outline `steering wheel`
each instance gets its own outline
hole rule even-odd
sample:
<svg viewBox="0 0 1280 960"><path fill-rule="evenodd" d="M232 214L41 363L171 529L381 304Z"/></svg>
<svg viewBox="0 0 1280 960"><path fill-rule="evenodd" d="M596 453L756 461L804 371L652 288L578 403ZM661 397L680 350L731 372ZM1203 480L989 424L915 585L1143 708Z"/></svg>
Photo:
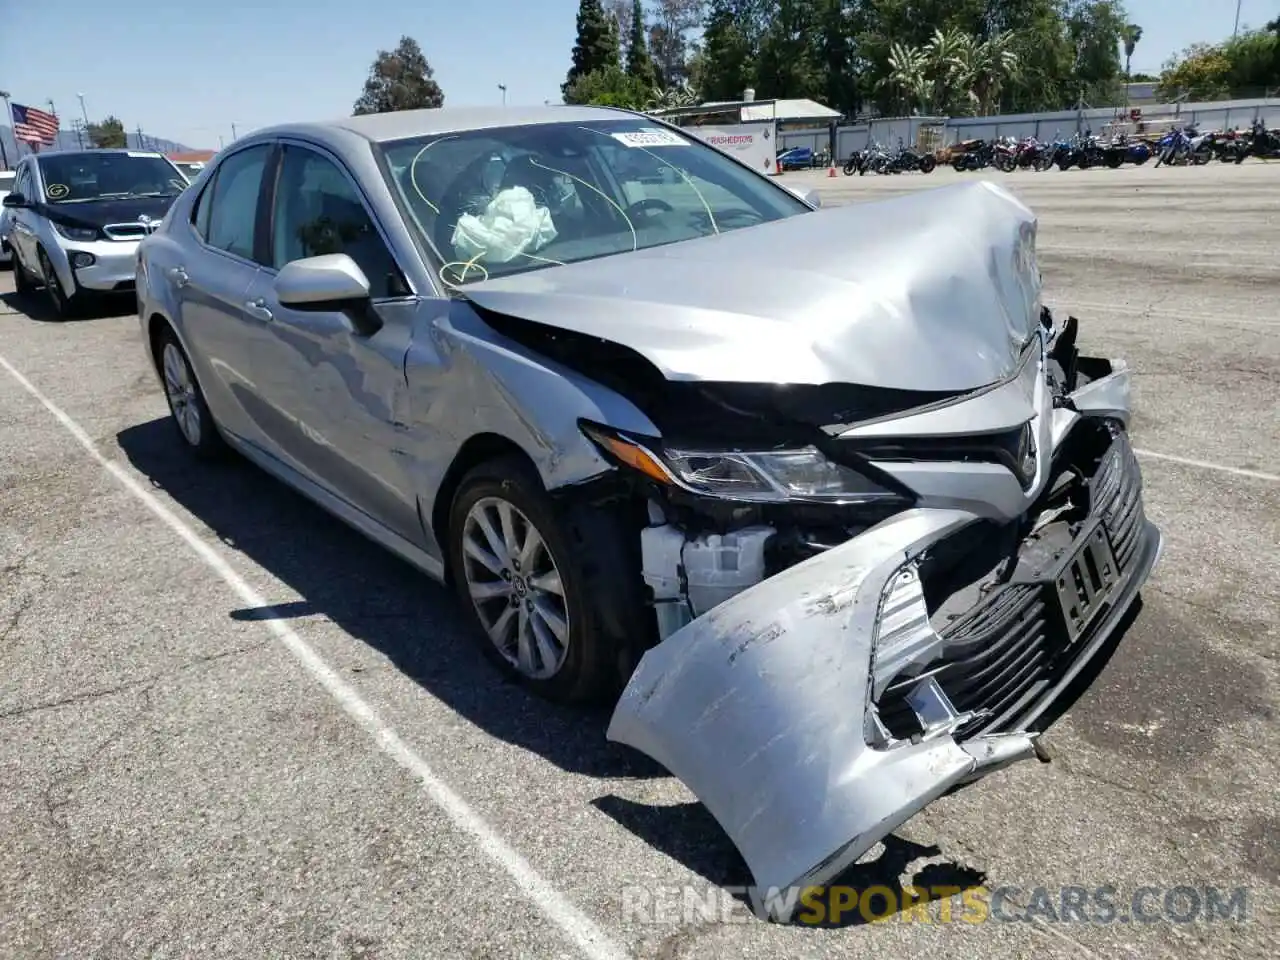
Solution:
<svg viewBox="0 0 1280 960"><path fill-rule="evenodd" d="M637 215L644 213L659 212L674 212L675 208L666 201L656 198L645 198L628 205L624 212L630 217L633 213Z"/></svg>

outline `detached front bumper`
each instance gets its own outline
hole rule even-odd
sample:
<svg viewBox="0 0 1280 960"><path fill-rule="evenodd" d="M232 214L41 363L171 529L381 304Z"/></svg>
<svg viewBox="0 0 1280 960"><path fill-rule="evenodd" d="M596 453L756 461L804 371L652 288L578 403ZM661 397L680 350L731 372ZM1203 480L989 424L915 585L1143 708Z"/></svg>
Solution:
<svg viewBox="0 0 1280 960"><path fill-rule="evenodd" d="M1089 521L1069 548L1069 562L1032 587L1014 583L979 603L969 615L939 634L917 608L910 642L892 647L886 637L902 620L890 588L923 553L979 519L964 510L916 509L899 514L844 544L787 569L713 608L646 653L615 710L607 737L644 751L685 782L715 817L745 858L759 888L818 885L832 879L892 830L953 787L1035 754L1035 722L1061 695L1118 626L1159 557L1162 537L1141 511L1141 476L1123 433L1106 454L1094 480ZM1105 592L1081 583L1073 595L1065 582L1082 568L1108 580ZM902 710L913 713L918 732L895 737ZM1016 608L1006 590L1035 601ZM1081 559L1097 541L1094 560Z"/></svg>

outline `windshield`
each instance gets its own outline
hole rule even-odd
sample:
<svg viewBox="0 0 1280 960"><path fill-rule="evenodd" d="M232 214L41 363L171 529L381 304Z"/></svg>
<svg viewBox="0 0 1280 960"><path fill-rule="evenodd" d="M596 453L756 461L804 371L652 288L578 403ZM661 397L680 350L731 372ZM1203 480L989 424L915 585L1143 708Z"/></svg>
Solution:
<svg viewBox="0 0 1280 960"><path fill-rule="evenodd" d="M72 203L96 200L151 196L175 196L188 185L179 172L165 158L144 154L102 152L45 156L38 160L46 199L52 203Z"/></svg>
<svg viewBox="0 0 1280 960"><path fill-rule="evenodd" d="M441 135L383 144L393 189L409 221L441 261L440 278L448 286L702 237L808 212L811 207L734 160L695 139L634 117L619 121L544 124Z"/></svg>

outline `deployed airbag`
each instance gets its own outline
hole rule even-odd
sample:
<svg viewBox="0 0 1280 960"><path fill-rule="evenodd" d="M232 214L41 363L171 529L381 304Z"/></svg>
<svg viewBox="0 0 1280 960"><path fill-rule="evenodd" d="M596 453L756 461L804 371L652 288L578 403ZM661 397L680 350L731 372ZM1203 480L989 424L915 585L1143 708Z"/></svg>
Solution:
<svg viewBox="0 0 1280 960"><path fill-rule="evenodd" d="M524 254L534 253L555 239L557 232L548 209L537 204L531 192L522 185L499 191L480 215L465 213L459 219L452 237L455 255L466 261L474 260L490 263L506 263Z"/></svg>

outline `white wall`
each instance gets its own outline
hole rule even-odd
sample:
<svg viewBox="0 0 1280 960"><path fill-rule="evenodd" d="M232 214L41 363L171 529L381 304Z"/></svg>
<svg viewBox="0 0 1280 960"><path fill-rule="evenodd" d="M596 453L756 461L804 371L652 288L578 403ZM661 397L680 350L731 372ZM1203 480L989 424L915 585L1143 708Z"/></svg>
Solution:
<svg viewBox="0 0 1280 960"><path fill-rule="evenodd" d="M1053 140L1056 134L1067 136L1089 128L1098 135L1123 112L1118 107L1080 111L1075 110L993 117L952 118L947 120L943 136L945 144L963 140L1034 136L1042 140ZM1270 129L1280 127L1280 99L1254 99L1218 102L1150 105L1142 108L1142 119L1150 125L1172 120L1181 125L1196 123L1202 132L1219 129L1248 128L1259 116ZM888 118L837 127L837 158L846 159L854 151L863 150L874 140L891 149L897 146L899 137L907 144L914 144L920 127L934 121L917 118ZM792 130L778 133L779 149L804 146L818 151L827 144L828 130Z"/></svg>

